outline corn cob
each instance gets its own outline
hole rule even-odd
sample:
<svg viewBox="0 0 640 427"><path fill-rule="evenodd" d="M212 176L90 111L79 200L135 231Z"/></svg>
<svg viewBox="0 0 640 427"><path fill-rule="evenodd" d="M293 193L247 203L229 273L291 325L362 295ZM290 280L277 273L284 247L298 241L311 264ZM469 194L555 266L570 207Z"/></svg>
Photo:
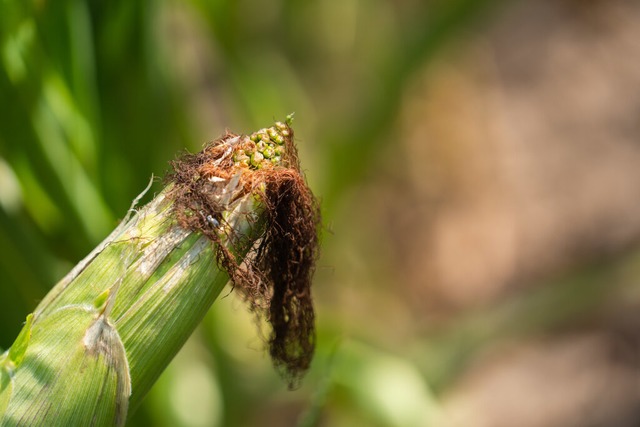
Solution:
<svg viewBox="0 0 640 427"><path fill-rule="evenodd" d="M268 345L274 364L293 387L308 368L315 345L314 320L310 283L317 254L319 215L317 205L301 174L289 120L246 136L227 133L197 154L188 154L173 162L165 189L143 208L133 209L116 229L49 292L29 317L12 347L0 356L0 426L121 426L189 336L230 278L257 314L265 317L272 327Z"/></svg>

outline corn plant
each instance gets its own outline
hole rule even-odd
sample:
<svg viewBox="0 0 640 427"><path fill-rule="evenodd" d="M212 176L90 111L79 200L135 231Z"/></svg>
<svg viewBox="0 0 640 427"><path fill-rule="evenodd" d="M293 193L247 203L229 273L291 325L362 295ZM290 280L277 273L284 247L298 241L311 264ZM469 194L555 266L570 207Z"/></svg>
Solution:
<svg viewBox="0 0 640 427"><path fill-rule="evenodd" d="M316 201L302 177L289 119L249 135L226 134L196 154L187 154L174 161L163 190L145 206L135 210L136 199L126 218L110 235L56 285L29 316L12 347L0 356L0 426L122 426L158 377L178 351L229 280L241 292L253 311L272 325L267 344L275 366L293 388L309 367L315 344L314 314L310 286L318 245L319 212Z"/></svg>

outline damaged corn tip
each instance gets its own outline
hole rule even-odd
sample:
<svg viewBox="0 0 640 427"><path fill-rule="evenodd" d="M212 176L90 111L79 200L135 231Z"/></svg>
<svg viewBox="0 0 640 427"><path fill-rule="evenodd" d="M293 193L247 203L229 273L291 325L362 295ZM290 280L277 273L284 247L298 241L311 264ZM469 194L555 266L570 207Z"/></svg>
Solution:
<svg viewBox="0 0 640 427"><path fill-rule="evenodd" d="M272 167L281 165L282 160L285 150L284 146L287 137L291 135L289 125L282 122L276 122L272 127L260 129L247 137L244 144L233 153L233 160L236 167L246 167L256 170L266 167Z"/></svg>

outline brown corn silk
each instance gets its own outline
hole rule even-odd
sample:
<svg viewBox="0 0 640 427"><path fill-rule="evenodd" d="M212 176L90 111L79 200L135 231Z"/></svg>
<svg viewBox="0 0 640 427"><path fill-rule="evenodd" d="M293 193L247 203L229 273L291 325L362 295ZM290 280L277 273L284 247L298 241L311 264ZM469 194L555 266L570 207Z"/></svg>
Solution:
<svg viewBox="0 0 640 427"><path fill-rule="evenodd" d="M239 290L257 317L266 319L272 328L268 340L269 352L275 367L288 381L290 387L294 387L309 368L315 346L315 317L311 292L311 282L318 253L319 207L301 172L296 148L293 141L293 131L288 124L278 123L274 127L246 136L229 133L210 143L198 154L187 154L172 162L173 171L167 177L173 185L170 196L174 198L177 218L182 227L204 234L215 244L218 264L228 272L235 289ZM261 231L259 239L250 239L226 223L225 212L229 204L242 197L255 197L263 212L254 218ZM233 245L223 245L222 241L232 241Z"/></svg>

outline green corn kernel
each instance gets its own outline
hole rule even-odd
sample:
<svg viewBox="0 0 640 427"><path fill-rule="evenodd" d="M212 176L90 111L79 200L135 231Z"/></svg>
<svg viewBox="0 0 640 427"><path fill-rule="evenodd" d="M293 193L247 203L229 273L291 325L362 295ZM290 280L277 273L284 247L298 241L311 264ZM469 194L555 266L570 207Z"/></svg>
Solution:
<svg viewBox="0 0 640 427"><path fill-rule="evenodd" d="M252 141L256 143L260 141L261 140L269 140L267 130L268 129L264 128L253 133L249 138Z"/></svg>
<svg viewBox="0 0 640 427"><path fill-rule="evenodd" d="M251 155L251 165L257 168L262 164L260 163L264 160L264 156L261 152L257 151Z"/></svg>
<svg viewBox="0 0 640 427"><path fill-rule="evenodd" d="M265 158L269 159L273 157L275 153L275 151L272 147L268 146L262 151L262 153Z"/></svg>

